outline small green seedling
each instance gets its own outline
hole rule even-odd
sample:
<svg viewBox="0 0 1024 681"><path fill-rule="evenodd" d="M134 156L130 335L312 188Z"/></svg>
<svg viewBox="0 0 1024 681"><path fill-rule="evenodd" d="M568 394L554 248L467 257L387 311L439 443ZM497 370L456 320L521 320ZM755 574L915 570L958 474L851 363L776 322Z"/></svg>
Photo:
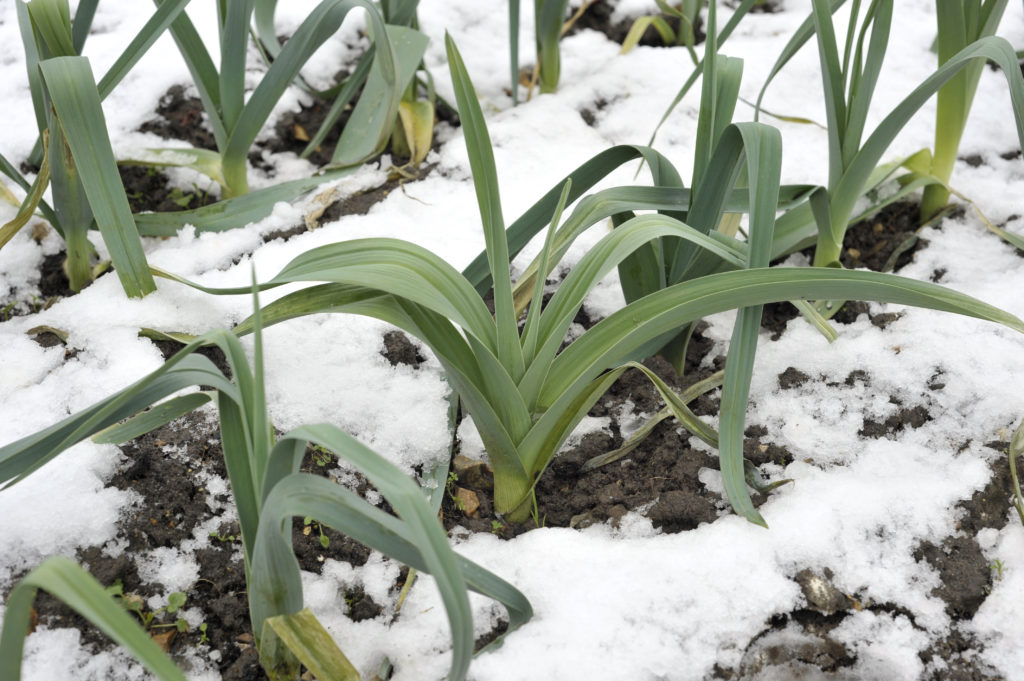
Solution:
<svg viewBox="0 0 1024 681"><path fill-rule="evenodd" d="M311 456L314 464L319 467L325 467L331 464L334 458L330 451L318 446L311 447Z"/></svg>
<svg viewBox="0 0 1024 681"><path fill-rule="evenodd" d="M453 503L457 510L464 512L466 509L463 500L458 497L456 493L456 489L458 481L458 474L454 471L450 471L447 478L446 487L446 492Z"/></svg>
<svg viewBox="0 0 1024 681"><path fill-rule="evenodd" d="M113 584L106 588L106 592L118 600L125 609L138 617L144 629L167 628L173 627L178 631L183 633L189 630L188 622L181 617L170 623L155 623L156 618L163 613L170 615L175 615L185 606L187 595L181 592L174 592L168 595L167 605L161 607L151 611L146 611L144 599L136 593L124 593L122 580L118 579Z"/></svg>
<svg viewBox="0 0 1024 681"><path fill-rule="evenodd" d="M319 542L324 549L328 549L330 542L329 537L326 536L323 530L323 526L319 523L314 521L312 517L306 516L303 521L305 527L304 534L308 534L312 527L316 527L319 533Z"/></svg>

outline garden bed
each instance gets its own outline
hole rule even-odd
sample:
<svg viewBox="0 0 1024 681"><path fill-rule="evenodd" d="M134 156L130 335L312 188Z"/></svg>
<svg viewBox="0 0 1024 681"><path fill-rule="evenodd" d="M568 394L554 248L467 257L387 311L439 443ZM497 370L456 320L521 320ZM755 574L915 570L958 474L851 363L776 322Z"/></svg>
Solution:
<svg viewBox="0 0 1024 681"><path fill-rule="evenodd" d="M753 500L771 529L756 527L731 512L713 449L668 419L626 457L588 471L585 462L618 447L664 404L649 381L631 369L598 402L537 485L537 511L522 524L495 516L487 457L470 419L462 419L453 453L443 370L430 350L382 322L344 314L303 317L264 331L269 414L279 433L305 423L335 423L416 476L455 454L456 460L441 516L456 550L511 582L531 600L536 617L472 663L469 678L484 681L527 679L1024 679L1024 528L1012 511L1007 446L1023 414L1024 336L984 321L893 305L850 303L836 318L832 344L782 302L765 309L747 416L745 455L770 480L793 481ZM214 410L207 408L120 447L83 443L0 496L0 594L51 554L70 555L133 607L193 680L265 679L252 643L237 517L228 487ZM454 102L443 43L445 29L459 42L492 135L506 219L513 220L572 169L612 144L644 144L692 66L685 48L638 47L628 54L585 21L563 41L561 90L512 107L508 86L506 13L486 3L422 1L419 18L431 41L425 59L443 99ZM66 417L161 366L178 346L138 336L141 328L194 334L236 324L252 312L249 296L213 298L166 279L145 300L127 300L112 273L72 296L61 277L56 234L25 229L0 252L2 442L13 441ZM150 264L209 286L247 286L252 266L263 280L312 246L384 235L414 241L462 269L484 246L459 118L449 111L437 126L433 152L417 170L388 154L237 231L143 240ZM420 576L403 598L408 569L328 528L296 518L293 544L302 568L307 603L367 680L389 660L395 681L443 678L451 654L444 609L430 577ZM905 277L942 283L1024 318L1024 254L993 235L972 205L916 232L914 204L898 204L851 232L844 266L892 267ZM952 184L996 225L1019 234L1024 177L1004 78L985 69ZM166 36L104 104L117 155L178 138L189 115L188 72ZM24 680L141 679L143 669L55 599L41 597L22 676ZM875 123L933 69L931 2L897 2L894 35L870 120ZM317 166L296 157L295 130L309 128L318 103L296 90L285 97L250 157L253 187L309 175ZM809 3L790 0L744 19L723 53L746 58L742 95L753 101L781 47L810 10ZM8 159L27 158L34 124L13 8L0 9L1 65L10 114L0 145ZM735 312L710 316L694 333L682 377L658 357L645 365L679 390L723 368ZM824 121L813 45L782 72L764 104L772 112ZM218 191L198 173L125 171L126 185L157 210L214 200ZM822 183L827 175L824 131L814 126L774 120L784 136L783 182ZM147 17L152 7L101 2L87 51L97 72ZM689 177L699 92L693 91L668 120L654 145ZM624 304L614 273L593 290L570 332L579 334ZM308 451L302 470L336 479L389 511L365 479L323 452ZM934 109L926 107L887 152L886 161L931 145ZM481 647L507 626L505 609L482 597L473 597L474 633ZM360 40L350 25L348 43L311 64L309 77L329 82ZM601 1L600 22L620 27L642 3ZM1024 46L1024 14L1012 4L999 33ZM690 403L697 415L717 427L719 390ZM566 261L576 262L606 229L597 225L571 247ZM636 165L626 164L600 186L632 185ZM282 32L294 30L305 9L281 7ZM541 248L534 242L515 262L516 275ZM533 45L531 22L524 19L521 46ZM178 593L186 595L180 611L165 612ZM808 265L809 253L795 253L786 263Z"/></svg>

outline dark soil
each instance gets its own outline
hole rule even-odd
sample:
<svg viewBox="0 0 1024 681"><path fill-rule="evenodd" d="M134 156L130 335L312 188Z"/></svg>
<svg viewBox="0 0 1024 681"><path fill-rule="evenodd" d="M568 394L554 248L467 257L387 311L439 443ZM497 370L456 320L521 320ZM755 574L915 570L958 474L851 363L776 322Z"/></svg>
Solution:
<svg viewBox="0 0 1024 681"><path fill-rule="evenodd" d="M39 283L40 295L43 299L66 297L75 294L70 288L70 283L64 269L64 262L67 256L64 252L52 255L44 256Z"/></svg>
<svg viewBox="0 0 1024 681"><path fill-rule="evenodd" d="M912 261L916 252L927 245L927 241L918 237L918 220L919 204L909 201L902 201L887 206L870 218L854 224L846 232L841 259L843 266L849 269L864 268L879 272L897 272ZM779 340L788 322L800 315L795 307L787 302L765 304L762 319L762 328L771 331L771 340ZM855 322L862 314L866 314L874 325L884 328L899 317L894 313L870 314L868 303L861 301L848 301L832 318L833 323L846 324ZM810 259L814 258L814 247L809 247L802 252ZM937 272L933 279L938 282L944 272Z"/></svg>
<svg viewBox="0 0 1024 681"><path fill-rule="evenodd" d="M780 12L785 9L785 5L784 0L760 0L753 5L750 11L751 14L768 14ZM727 0L727 4L734 9L740 5L740 0Z"/></svg>
<svg viewBox="0 0 1024 681"><path fill-rule="evenodd" d="M120 165L119 171L132 212L170 212L197 208L217 202L216 197L197 185L187 190L170 186L168 177L158 169L150 167ZM211 186L215 183L211 180L207 183Z"/></svg>
<svg viewBox="0 0 1024 681"><path fill-rule="evenodd" d="M912 261L914 253L928 242L918 239L919 217L919 205L911 201L900 201L887 206L873 216L850 227L845 235L841 260L846 269L863 268L880 272L897 271Z"/></svg>
<svg viewBox="0 0 1024 681"><path fill-rule="evenodd" d="M195 148L217 151L216 142L212 131L208 125L203 104L198 97L186 95L185 89L180 84L172 87L163 95L157 108L155 117L141 126L140 131L150 132L166 139L175 139L184 141Z"/></svg>
<svg viewBox="0 0 1024 681"><path fill-rule="evenodd" d="M572 35L584 29L591 29L604 34L611 40L619 44L623 43L637 17L631 17L617 21L613 21L614 5L604 0L598 0L587 8L583 14L569 30L565 36ZM644 46L659 47L666 46L660 34L654 27L650 25L644 33L639 43ZM695 37L695 44L701 44L706 37L703 28L703 14L697 20L694 33ZM658 12L674 32L678 31L680 20L675 17ZM652 4L652 13L657 8Z"/></svg>
<svg viewBox="0 0 1024 681"><path fill-rule="evenodd" d="M287 112L280 117L275 127L275 135L259 147L273 153L290 152L300 155L317 132L322 126L331 107L331 102L317 99L311 106L302 106L298 112ZM329 164L342 130L350 115L350 110L342 113L338 122L331 128L323 142L306 158L317 167ZM250 161L256 166L260 166L263 162L261 153L257 148L250 153Z"/></svg>
<svg viewBox="0 0 1024 681"><path fill-rule="evenodd" d="M394 330L384 334L384 348L381 353L389 362L393 366L404 364L417 368L426 359L419 353L419 347L411 341L407 335L400 331Z"/></svg>
<svg viewBox="0 0 1024 681"><path fill-rule="evenodd" d="M126 599L148 598L168 591L162 584L143 582L132 556L160 547L177 547L193 537L198 526L220 516L224 518L209 535L209 545L192 554L199 565L199 579L188 588L186 608L200 607L206 627L205 636L196 628L172 635L168 650L175 655L191 649L220 651L219 667L224 679L266 679L252 651L252 638L238 524L226 514L233 503L228 494L210 495L206 480L227 477L216 423L194 413L122 446L126 462L108 485L137 493L142 499L120 520L117 541L127 545L126 552L111 558L102 546L85 547L76 558L105 586L120 585ZM294 519L293 547L302 569L319 573L326 559L342 560L356 566L365 565L371 550L328 528ZM35 605L40 622L51 627L74 626L83 632L83 643L96 649L108 647L110 643L96 630L61 603L43 594ZM338 599L354 621L378 617L384 609L358 588ZM302 471L328 476L339 467L335 458L308 452ZM158 625L173 623L175 616L157 615L149 628L155 635L173 630Z"/></svg>

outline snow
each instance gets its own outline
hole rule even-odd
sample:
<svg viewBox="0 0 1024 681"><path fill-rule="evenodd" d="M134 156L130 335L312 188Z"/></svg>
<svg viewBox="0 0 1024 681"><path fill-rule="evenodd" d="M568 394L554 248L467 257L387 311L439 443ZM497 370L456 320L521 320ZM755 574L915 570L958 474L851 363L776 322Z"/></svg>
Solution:
<svg viewBox="0 0 1024 681"><path fill-rule="evenodd" d="M903 307L872 305L902 315L883 331L864 318L843 328L833 345L798 318L778 342L761 337L747 418L794 454L795 462L773 474L795 479L760 509L772 529L766 531L731 515L679 535L663 535L637 514L626 515L619 528L539 529L507 542L488 534L453 538L459 551L518 586L531 600L537 616L499 649L477 657L469 675L477 681L577 678L599 681L709 678L716 664L734 668L771 616L806 606L794 576L800 569L831 570L835 587L862 601L893 603L914 617L864 611L849 616L832 635L858 657L841 679L917 679L926 671L918 653L951 626L942 601L931 594L939 575L912 554L921 541L939 542L957 530L953 507L986 485L992 452L981 443L1007 439L1024 412L1018 377L1024 375L1024 338L981 321ZM513 109L508 93L505 7L472 0L421 0L419 16L432 41L425 55L440 95L452 99L442 35L447 29L458 42L489 119L507 221L513 220L573 168L611 144L644 143L692 67L686 51L638 47L627 55L595 31L583 31L562 41L562 88ZM199 332L236 323L251 312L248 296L213 298L165 280L144 301L126 300L114 275L106 275L86 290L46 310L0 323L0 443L35 432L159 368L162 358L138 327ZM447 388L433 356L418 370L391 366L379 355L386 324L361 318L326 315L294 320L265 332L269 411L278 428L330 420L410 471L447 455ZM441 126L434 173L393 193L363 216L349 216L284 242L263 243L261 235L299 223L318 205L315 195L342 196L383 183L389 162L359 170L243 229L197 236L190 227L168 240L144 240L151 264L212 286L246 285L252 263L263 280L309 248L346 239L386 235L420 243L461 269L484 247L461 132ZM447 669L447 626L439 597L428 577L421 577L395 621L390 589L399 567L376 553L362 568L328 561L322 575L304 575L307 602L366 677L389 657L398 681L441 678ZM130 494L103 486L121 460L118 448L84 443L0 495L0 591L47 556L113 540L119 515L133 500ZM924 280L944 268L943 283L1024 318L1024 259L988 231L971 208L922 235L930 244L902 274ZM984 155L980 168L958 161L952 181L991 221L1019 234L1024 164L999 157L1018 148L1004 77L985 68L960 153ZM982 532L983 549L1003 570L969 628L984 643L983 659L1007 679L1024 679L1024 531L1007 509L1006 528ZM169 86L188 82L188 72L166 35L103 105L118 155L138 155L157 140L137 131ZM934 68L932 2L901 0L868 126L869 130ZM120 654L88 655L74 631L42 629L27 640L24 680L143 679L144 673ZM30 152L34 127L13 1L0 5L0 98L5 102L0 151L16 165ZM747 17L722 52L746 60L742 95L753 101L781 47L809 11L809 0L786 0L782 13ZM766 110L825 121L812 45L796 56L767 93ZM100 75L153 10L149 2L101 2L86 52ZM823 183L826 173L824 130L769 119L784 135L783 181ZM25 229L0 252L0 291L26 288L43 257L60 247L54 234L36 244ZM660 132L655 146L689 178L699 87L684 100ZM865 440L857 435L865 417L882 421L894 408L890 395L907 407L925 405L935 419L891 439ZM161 548L141 568L174 590L184 590L197 573L188 552ZM356 16L303 72L314 82L328 82L339 65L356 53ZM889 150L886 161L931 145L935 103L928 103ZM381 616L355 624L345 617L339 593L355 584L387 607ZM39 324L64 329L78 356L65 362L62 348L42 349L25 334ZM613 273L586 302L590 314L607 314L623 304ZM1016 48L1024 44L1024 17L1020 3L1010 3L1000 31ZM473 596L477 635L489 631L502 609ZM532 61L532 2L522 4L521 63ZM280 27L290 32L314 2L280 3ZM734 315L715 315L706 334L725 350ZM302 176L312 167L283 154L274 182ZM215 54L210 2L189 7ZM791 366L810 376L804 384L783 391L775 378ZM215 661L193 660L190 679L217 680ZM599 227L578 240L567 256L575 262L602 233ZM631 184L636 165L627 164L601 185ZM469 419L462 425L466 451L483 456ZM620 12L652 11L654 0L621 0ZM869 381L843 382L852 371L872 366ZM280 108L295 107L306 96L293 92ZM939 373L946 387L934 392L925 387ZM534 244L514 264L521 269L537 249ZM0 204L0 220L10 220L15 209ZM702 480L720 485L717 471L705 471ZM265 303L285 293L284 288L262 294ZM752 111L741 103L736 117L750 118ZM253 172L254 188L271 181ZM594 112L593 128L578 112Z"/></svg>

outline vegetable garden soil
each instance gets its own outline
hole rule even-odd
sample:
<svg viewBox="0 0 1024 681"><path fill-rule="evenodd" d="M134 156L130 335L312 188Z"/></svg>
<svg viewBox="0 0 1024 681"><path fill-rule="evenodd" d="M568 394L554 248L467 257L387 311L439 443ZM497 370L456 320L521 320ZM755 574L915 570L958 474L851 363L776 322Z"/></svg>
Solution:
<svg viewBox="0 0 1024 681"><path fill-rule="evenodd" d="M177 631L174 614L156 613L148 630L184 667L190 652L215 661L224 681L254 681L268 678L258 664L248 612L242 553L216 422L207 411L187 416L122 446L123 461L107 486L132 492L136 500L120 519L115 540L77 550L76 560L107 587L120 586L125 603L143 603L170 590L162 583L143 578L135 557L156 549L189 546L200 576L187 590L185 608L199 608L205 627ZM542 527L583 529L600 523L615 526L629 512L641 513L665 534L688 532L733 512L704 473L717 469L717 460L670 419L662 422L627 457L593 470L582 470L588 460L622 446L626 434L664 405L655 388L640 372L629 369L593 407L589 416L609 419L607 428L589 434L555 458L536 486L537 514L525 523L511 524L493 514L493 479L486 464L455 455L452 468L458 472L445 491L441 520L455 538L485 532L507 540ZM976 539L981 530L1004 527L1011 487L1005 442L993 441L989 483L957 505L957 531L937 543L921 542L912 558L936 570L940 582L931 595L941 600L953 624L940 638L916 623L913 613L898 604L871 601L865 594L844 593L833 584L831 571L799 570L793 577L805 597L801 608L775 613L747 643L739 666L714 668L715 679L744 679L805 670L809 678L846 679L844 671L856 665L858 650L831 635L847 618L860 611L902 616L931 640L920 656L934 681L1003 681L1004 677L981 661L982 644L967 629L998 578ZM848 231L844 266L899 271L926 242L917 237L915 204L899 203ZM326 561L344 561L355 567L367 564L371 551L333 530L298 518L293 523L293 547L302 570L320 574ZM166 92L154 117L140 129L210 150L215 148L198 100L177 86ZM124 166L121 172L133 211L191 209L215 200L203 190L173 190L164 173ZM272 139L259 144L249 157L254 167L273 172L266 155L301 151L326 114L324 102L315 101L298 112L280 116ZM701 324L691 340L683 377L659 357L644 363L678 391L724 367L724 358ZM85 644L95 650L112 648L110 641L59 601L41 593L35 604L37 626L78 628ZM865 417L859 436L869 439L890 438L921 427L933 417L925 406L901 406L898 396L889 396L896 409L882 421ZM320 219L325 222L363 213L407 182L424 178L434 167L429 166L328 206ZM745 432L744 456L757 466L787 466L794 454L772 441L769 428L751 422ZM404 568L390 591L391 604L377 602L357 587L342 594L348 617L354 621L390 617L408 574ZM621 43L632 20L612 22L612 7L600 0L588 8L570 33L590 27ZM380 353L392 364L417 368L425 361L419 346L399 331L389 331L381 338ZM308 451L302 470L335 478L373 499L367 484L332 458ZM71 294L61 267L63 253L43 259L39 307ZM791 304L765 305L762 333L777 341L797 314ZM898 318L896 313L873 314L866 304L848 302L832 321L848 325L864 314L881 329ZM823 379L791 366L776 376L779 388L787 391ZM870 386L875 368L863 365L833 387ZM699 416L715 416L718 406L718 390L696 399L690 406ZM330 158L336 135L310 157L319 166ZM301 225L266 235L286 239L307 230ZM34 337L39 344L63 343L55 334L43 331ZM154 342L166 359L180 347L169 341ZM442 104L438 117L454 126L458 116ZM941 372L927 382L928 391L944 390ZM649 28L641 45L660 44L658 34ZM597 322L582 311L576 319L585 329ZM481 646L505 627L503 623L476 643ZM580 113L592 126L595 113L585 108ZM204 353L226 370L216 350ZM65 362L82 349L68 346ZM941 282L944 272L935 269L931 280ZM755 507L768 497L754 494Z"/></svg>
<svg viewBox="0 0 1024 681"><path fill-rule="evenodd" d="M132 556L163 547L172 548L205 536L193 553L200 575L188 590L185 608L200 608L206 630L176 631L174 614L158 613L149 630L166 649L179 656L190 650L214 655L224 681L265 679L252 643L237 522L233 518L216 421L206 414L192 414L121 447L125 461L108 485L133 492L139 500L120 521L116 542L127 547L115 557L108 553L109 545L82 548L76 558L106 586L120 585L127 602L139 598L141 603L169 590L158 582L144 581ZM486 532L508 539L542 526L581 529L600 522L615 525L629 511L640 512L664 533L687 532L731 512L725 499L702 482L702 470L717 468L716 459L699 447L671 420L660 423L638 447L620 460L586 472L582 464L623 444L621 419L637 420L657 412L663 404L652 384L639 371L629 369L593 408L589 416L610 418L607 430L586 435L578 444L557 456L536 487L537 515L522 524L507 523L492 512L493 479L486 464L456 455L442 508L442 519L453 537ZM979 661L980 643L960 626L972 619L993 586L993 572L975 537L982 529L1002 527L1011 486L1004 441L987 444L1004 455L993 459L989 484L959 505L957 532L937 544L922 542L913 558L928 563L942 578L932 595L941 599L953 623L949 634L934 640L920 655L937 680L978 681L1004 678ZM793 577L805 595L805 607L775 614L749 642L738 668L715 667L714 679L742 679L795 666L813 668L818 678L840 678L856 661L856 652L829 636L849 615L861 610L915 618L903 607L840 592L830 581L832 574L803 569ZM318 574L328 559L364 566L371 551L331 529L294 520L293 546L302 569ZM689 345L685 374L681 378L666 361L656 357L644 363L676 389L683 389L724 366L724 356L713 355L715 344L703 336L704 324L698 326ZM111 643L61 603L43 594L36 604L37 621L50 627L71 626L82 630L84 643L97 649L109 648ZM744 454L754 465L791 463L791 452L773 443L767 429L753 423L747 428ZM925 408L899 409L882 423L865 419L861 437L890 438L904 429L915 429L931 418ZM382 337L380 353L391 363L418 367L424 360L417 345L397 330ZM345 479L363 494L369 486L358 477L339 469L336 459L306 453L303 471ZM355 621L386 616L383 605L356 588L344 594L348 617ZM779 387L787 391L815 379L792 367L777 376ZM690 403L699 416L715 415L718 405L717 390ZM847 376L845 385L871 384L870 365ZM396 601L408 573L403 569L390 594ZM166 358L178 349L174 342L157 342ZM493 633L477 641L480 647L504 629L501 621ZM589 328L594 322L582 311L575 321ZM943 390L940 376L929 381L929 390ZM756 507L767 498L754 494Z"/></svg>
<svg viewBox="0 0 1024 681"><path fill-rule="evenodd" d="M206 629L176 630L174 614L156 613L148 630L171 654L214 650L223 681L254 681L265 678L253 645L238 527L225 484L212 493L210 481L227 479L215 420L194 413L123 446L124 464L107 485L136 494L139 500L121 520L116 541L127 548L114 557L104 545L81 548L75 558L105 586L120 585L126 602L144 602L169 590L163 584L142 579L133 556L152 549L180 547L204 527L209 541L193 551L200 575L187 591L185 608L200 608ZM687 532L730 512L727 501L701 481L701 471L717 468L716 458L691 444L689 436L671 419L661 422L642 443L622 459L590 471L581 470L588 460L623 446L621 417L639 420L657 412L663 404L655 388L639 371L630 369L591 410L589 416L610 418L608 429L585 435L577 445L557 456L536 487L537 514L525 523L511 524L493 514L493 479L487 465L457 456L442 507L444 525L455 537L487 532L508 539L542 526L582 529L600 522L615 525L629 511L641 512L663 533ZM935 680L978 681L1002 678L978 661L979 643L959 628L978 611L992 586L992 571L975 538L979 530L1000 524L1011 489L1008 465L1004 456L994 460L990 484L960 505L959 531L938 545L923 542L913 556L938 570L942 583L932 594L942 599L953 622L951 633L921 652L922 661L942 660L947 669ZM714 679L740 679L796 664L818 669L824 678L842 678L842 670L856 663L856 653L829 636L849 614L862 609L914 617L896 604L865 602L830 585L831 574L802 570L796 576L808 606L773 616L748 644L739 668L715 668ZM926 242L917 238L915 203L896 203L847 231L844 266L887 270L902 268ZM293 546L302 569L319 574L326 560L342 560L356 567L366 564L371 551L331 529L294 520ZM203 192L173 192L163 172L137 167L120 168L133 211L193 208L214 200ZM163 97L156 117L141 129L211 149L212 137L200 123L201 104L176 86ZM710 356L715 344L703 337L701 324L691 339L683 378L660 357L644 363L678 391L724 367L724 356ZM301 151L306 130L315 130L325 113L322 102L281 117L274 137L262 145L267 152ZM110 649L111 643L61 602L42 593L36 603L37 621L50 627L74 626L93 649ZM320 219L328 221L363 213L407 180L397 176L384 185L328 205ZM747 428L743 454L753 464L789 465L793 455L771 442L767 429L754 424ZM861 436L882 439L931 419L925 407L898 410L882 423L865 420ZM381 353L392 363L416 367L425 360L414 343L397 330L382 338ZM61 266L63 253L45 258L40 295L59 298L70 294ZM355 621L384 616L384 606L357 589L344 594L348 617ZM778 340L797 313L789 303L766 305L762 327ZM851 302L834 317L836 324L851 323L864 313L881 328L897 317L892 314L871 315L866 304ZM308 451L302 470L329 476L340 472L336 460L314 457ZM690 406L699 417L718 412L717 390L696 399ZM777 376L781 389L795 388L812 378L792 367ZM845 384L870 383L871 366L849 374ZM287 238L307 230L305 225L267 235L266 239ZM166 358L181 346L171 341L154 341ZM331 139L310 160L326 162L335 141ZM601 3L595 4L580 22L601 20ZM404 568L391 593L396 600L408 573ZM595 323L582 310L575 321L587 329ZM216 350L203 351L225 371L227 366ZM481 647L505 628L501 623L477 644ZM51 333L37 335L39 344L61 342ZM413 181L430 173L427 165L407 179ZM989 446L1005 453L1006 443L992 442ZM262 152L255 151L250 161L259 166ZM754 493L755 507L767 497ZM943 389L936 378L929 388Z"/></svg>

